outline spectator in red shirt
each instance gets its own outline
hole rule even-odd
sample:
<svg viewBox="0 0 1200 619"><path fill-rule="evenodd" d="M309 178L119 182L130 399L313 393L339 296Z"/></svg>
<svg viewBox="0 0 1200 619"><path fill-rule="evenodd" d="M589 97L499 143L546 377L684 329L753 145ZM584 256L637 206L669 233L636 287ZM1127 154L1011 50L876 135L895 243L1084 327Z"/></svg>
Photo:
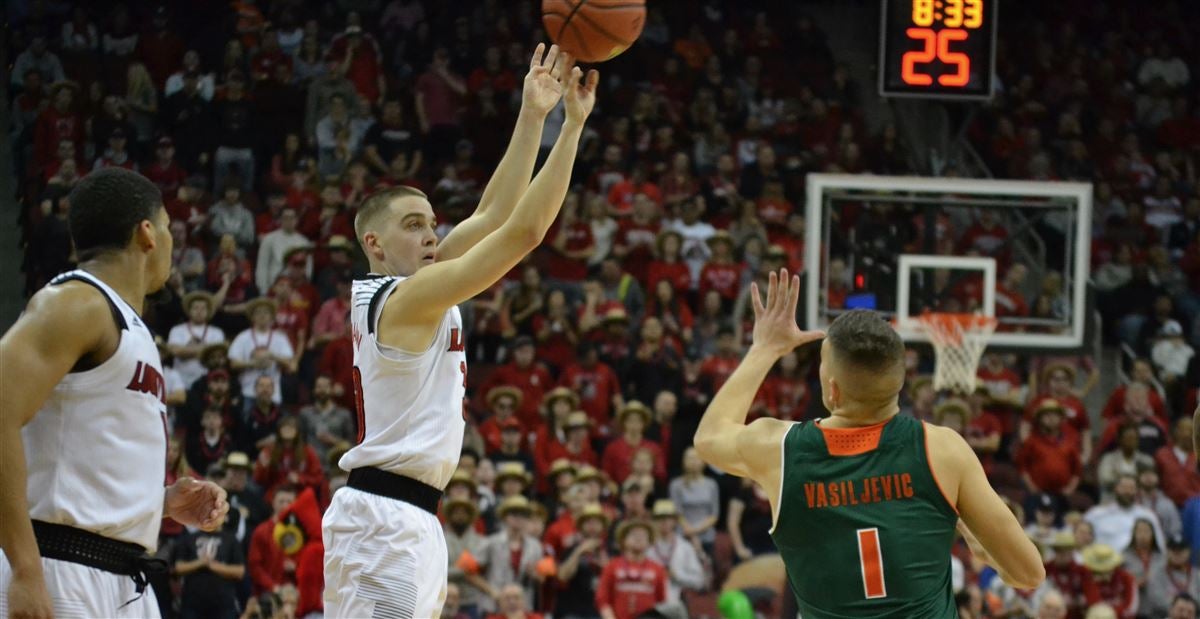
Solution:
<svg viewBox="0 0 1200 619"><path fill-rule="evenodd" d="M427 135L426 142L435 169L440 169L440 164L449 159L460 136L462 99L468 92L463 79L451 71L449 51L444 47L440 47L435 50L429 69L417 79L415 86L415 108L421 131Z"/></svg>
<svg viewBox="0 0 1200 619"><path fill-rule="evenodd" d="M1138 610L1138 586L1135 577L1122 566L1124 559L1123 554L1106 544L1095 544L1082 550L1084 566L1091 572L1095 585L1088 600L1089 606L1102 602L1111 606L1119 619L1134 619Z"/></svg>
<svg viewBox="0 0 1200 619"><path fill-rule="evenodd" d="M1068 612L1067 617L1071 619L1082 619L1090 599L1098 598L1091 572L1075 560L1076 543L1074 534L1069 531L1059 531L1052 540L1053 559L1045 564L1047 581L1063 594Z"/></svg>
<svg viewBox="0 0 1200 619"><path fill-rule="evenodd" d="M485 85L489 85L494 91L507 97L517 86L517 78L511 70L503 66L500 49L495 46L490 46L484 51L483 60L483 66L476 69L469 75L467 83L470 92L479 92Z"/></svg>
<svg viewBox="0 0 1200 619"><path fill-rule="evenodd" d="M736 300L740 287L743 269L743 265L734 262L733 252L734 248L732 237L725 230L718 230L708 241L713 253L710 259L701 271L699 278L699 291L702 298L710 289L718 292L727 308Z"/></svg>
<svg viewBox="0 0 1200 619"><path fill-rule="evenodd" d="M719 390L736 368L740 360L736 338L734 331L730 328L724 327L717 333L717 349L715 353L707 358L701 363L700 370L701 376L707 379L710 383L714 393Z"/></svg>
<svg viewBox="0 0 1200 619"><path fill-rule="evenodd" d="M353 13L346 18L349 23L343 33L332 41L326 54L326 61L332 63L335 73L340 74L353 83L357 92L370 105L381 104L383 96L386 92L386 82L382 69L383 65L378 44L372 35L363 33L361 26L355 22L358 15Z"/></svg>
<svg viewBox="0 0 1200 619"><path fill-rule="evenodd" d="M1168 432L1166 426L1161 420L1154 416L1149 403L1148 388L1140 383L1132 383L1126 393L1124 415L1109 421L1100 437L1098 448L1101 453L1115 446L1120 429L1127 425L1131 425L1138 429L1138 451L1148 456L1152 456L1167 443Z"/></svg>
<svg viewBox="0 0 1200 619"><path fill-rule="evenodd" d="M163 136L158 139L156 147L156 159L144 169L143 174L157 185L162 193L165 201L175 198L178 190L186 180L187 174L175 160L175 150L174 141L168 136Z"/></svg>
<svg viewBox="0 0 1200 619"><path fill-rule="evenodd" d="M631 176L612 185L607 197L612 215L619 218L632 215L635 194L644 194L657 205L662 205L662 194L658 186L647 180L645 166L639 165L634 167Z"/></svg>
<svg viewBox="0 0 1200 619"><path fill-rule="evenodd" d="M283 418L279 423L276 438L273 445L265 448L261 451L255 467L254 480L268 492L284 484L294 485L299 489L312 488L319 498L325 495L324 489L325 477L319 457L314 449L309 445L300 429L300 422L297 416L290 415Z"/></svg>
<svg viewBox="0 0 1200 619"><path fill-rule="evenodd" d="M537 406L542 400L545 392L552 388L554 382L544 364L535 361L535 349L533 337L522 336L515 339L511 349L513 361L497 368L488 379L487 388L499 385L511 385L520 390L523 396L517 410L518 417L527 431L537 428L542 422Z"/></svg>
<svg viewBox="0 0 1200 619"><path fill-rule="evenodd" d="M1029 312L1029 307L1025 296L1022 291L1027 273L1027 268L1021 264L1014 264L1006 272L1002 281L997 284L995 292L995 312L997 317L1010 316L1027 316Z"/></svg>
<svg viewBox="0 0 1200 619"><path fill-rule="evenodd" d="M598 436L608 436L611 411L623 405L622 391L616 373L606 364L600 361L597 347L588 341L579 346L576 362L566 367L561 374L559 384L566 387L579 396L581 409L586 413L593 423L593 432Z"/></svg>
<svg viewBox="0 0 1200 619"><path fill-rule="evenodd" d="M265 592L271 592L281 585L295 582L295 563L289 559L276 541L274 535L274 528L281 518L297 497L297 489L289 484L275 488L271 501L274 512L273 516L256 527L252 535L246 562L250 576L253 594L258 595Z"/></svg>
<svg viewBox="0 0 1200 619"><path fill-rule="evenodd" d="M1196 457L1193 448L1193 419L1185 415L1177 420L1173 429L1172 442L1160 448L1154 455L1156 464L1162 480L1162 490L1181 509L1187 499L1200 494L1200 475L1197 471Z"/></svg>
<svg viewBox="0 0 1200 619"><path fill-rule="evenodd" d="M596 607L604 619L634 619L666 600L667 574L662 566L646 557L646 552L653 541L654 532L649 522L642 520L626 521L617 529L615 538L623 554L614 558L604 567L596 593Z"/></svg>
<svg viewBox="0 0 1200 619"><path fill-rule="evenodd" d="M608 444L601 459L601 469L615 482L622 483L629 477L634 456L641 449L648 449L654 456L654 476L660 483L664 483L666 478L665 457L659 445L645 437L645 431L652 420L652 412L643 404L635 400L625 405L618 414L617 422L622 434Z"/></svg>
<svg viewBox="0 0 1200 619"><path fill-rule="evenodd" d="M1052 400L1063 409L1066 423L1073 429L1076 436L1080 441L1081 456L1085 462L1090 460L1092 452L1092 434L1090 430L1090 418L1082 401L1072 393L1075 377L1075 369L1068 365L1059 363L1047 364L1042 371L1043 382L1046 386L1046 391L1031 401L1027 409L1026 419L1022 422L1021 433L1022 440L1029 435L1031 414L1038 409L1044 401Z"/></svg>
<svg viewBox="0 0 1200 619"><path fill-rule="evenodd" d="M587 263L594 253L596 245L590 224L579 216L580 208L580 196L578 192L570 192L565 199L556 228L551 237L551 241L545 249L543 264L546 278L568 282L576 282L584 280L587 275Z"/></svg>
<svg viewBox="0 0 1200 619"><path fill-rule="evenodd" d="M516 416L517 409L521 406L524 396L521 390L514 386L505 384L501 384L487 390L485 400L490 414L479 426L479 432L483 438L486 450L490 453L499 450L501 441L501 433L503 426L511 420L515 420L520 423Z"/></svg>
<svg viewBox="0 0 1200 619"><path fill-rule="evenodd" d="M655 317L659 320L664 331L666 341L669 346L678 351L682 351L692 342L694 333L693 329L694 317L688 304L677 296L677 289L666 279L658 281L652 289L652 295L647 307L647 318Z"/></svg>
<svg viewBox="0 0 1200 619"><path fill-rule="evenodd" d="M247 292L253 283L254 273L249 261L239 255L236 241L231 234L222 235L218 248L218 252L209 260L207 272L207 285L210 290L215 290L223 286L226 276L230 282L227 290L226 299L227 304L240 304L247 300Z"/></svg>
<svg viewBox="0 0 1200 619"><path fill-rule="evenodd" d="M34 128L34 163L40 168L51 162L61 140L69 140L74 144L76 153L83 153L84 129L84 119L75 110L75 98L78 86L71 82L65 82L51 86L49 97L52 104L44 109L38 116Z"/></svg>
<svg viewBox="0 0 1200 619"><path fill-rule="evenodd" d="M639 282L647 281L648 268L654 258L654 250L661 226L657 204L646 194L639 192L632 197L632 216L618 221L618 230L614 238L612 255L620 259L625 270Z"/></svg>
<svg viewBox="0 0 1200 619"><path fill-rule="evenodd" d="M1124 413L1125 407L1124 401L1129 384L1134 383L1141 383L1149 387L1148 394L1149 402L1154 411L1155 416L1165 423L1169 420L1163 399L1157 388L1153 368L1149 360L1144 358L1137 358L1132 363L1130 371L1130 383L1120 385L1116 387L1106 402L1102 415L1106 419L1118 418Z"/></svg>
<svg viewBox="0 0 1200 619"><path fill-rule="evenodd" d="M1082 465L1077 436L1069 426L1064 426L1064 407L1055 400L1043 400L1034 411L1035 430L1025 439L1016 456L1015 460L1027 489L1032 493L1046 492L1054 494L1071 495L1079 484Z"/></svg>
<svg viewBox="0 0 1200 619"><path fill-rule="evenodd" d="M685 292L692 289L691 273L687 264L682 261L681 252L683 237L676 229L663 229L657 237L655 247L655 259L650 262L647 268L646 288L652 291L656 290L659 282L664 281L668 282L674 291Z"/></svg>

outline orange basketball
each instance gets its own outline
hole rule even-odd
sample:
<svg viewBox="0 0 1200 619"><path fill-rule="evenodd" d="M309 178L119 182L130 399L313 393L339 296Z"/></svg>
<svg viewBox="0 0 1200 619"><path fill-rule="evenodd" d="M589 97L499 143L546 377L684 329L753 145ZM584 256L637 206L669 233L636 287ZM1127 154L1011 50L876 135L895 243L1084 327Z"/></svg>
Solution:
<svg viewBox="0 0 1200 619"><path fill-rule="evenodd" d="M645 21L645 0L543 0L542 7L543 23L552 41L581 62L602 62L610 59L625 51L637 40L643 29Z"/></svg>

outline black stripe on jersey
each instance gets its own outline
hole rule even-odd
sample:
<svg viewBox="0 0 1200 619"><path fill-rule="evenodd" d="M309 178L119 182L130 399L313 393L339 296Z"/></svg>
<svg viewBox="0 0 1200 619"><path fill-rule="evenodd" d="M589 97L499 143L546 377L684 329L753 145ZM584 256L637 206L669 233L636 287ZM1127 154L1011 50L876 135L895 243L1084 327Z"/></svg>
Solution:
<svg viewBox="0 0 1200 619"><path fill-rule="evenodd" d="M375 335L376 325L375 315L379 303L383 300L384 296L382 293L390 289L387 285L378 288L373 294L368 305L367 315L368 331L371 336Z"/></svg>
<svg viewBox="0 0 1200 619"><path fill-rule="evenodd" d="M120 330L128 330L129 326L124 316L110 295L99 285L94 281L84 276L77 274L67 273L54 278L48 285L59 285L71 281L79 281L87 284L95 288L104 297L108 304L115 321Z"/></svg>

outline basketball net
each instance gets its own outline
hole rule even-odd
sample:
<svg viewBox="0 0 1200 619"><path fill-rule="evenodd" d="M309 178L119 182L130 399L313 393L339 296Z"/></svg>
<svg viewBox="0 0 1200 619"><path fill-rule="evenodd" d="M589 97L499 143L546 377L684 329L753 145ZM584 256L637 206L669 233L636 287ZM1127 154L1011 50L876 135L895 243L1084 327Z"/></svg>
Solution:
<svg viewBox="0 0 1200 619"><path fill-rule="evenodd" d="M927 333L935 351L935 371L933 381L934 389L956 391L966 395L975 390L977 369L986 346L997 325L996 318L973 314L947 313L926 313L916 318L916 322Z"/></svg>

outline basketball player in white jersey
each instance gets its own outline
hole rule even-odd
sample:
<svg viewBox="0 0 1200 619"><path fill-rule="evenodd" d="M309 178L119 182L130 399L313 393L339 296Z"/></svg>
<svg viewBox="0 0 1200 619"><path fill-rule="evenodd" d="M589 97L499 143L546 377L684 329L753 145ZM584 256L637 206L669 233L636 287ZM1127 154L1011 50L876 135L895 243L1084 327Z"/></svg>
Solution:
<svg viewBox="0 0 1200 619"><path fill-rule="evenodd" d="M222 523L227 509L224 490L214 484L186 479L164 490L167 439L165 389L160 358L152 335L139 316L146 295L161 288L170 274L172 241L161 194L154 184L136 173L114 167L96 171L82 180L70 195L69 225L80 262L79 269L58 276L31 298L24 313L0 341L0 551L0 617L157 617L160 613L152 591L146 591L147 554L155 551L162 516L170 516L184 524L212 529Z"/></svg>
<svg viewBox="0 0 1200 619"><path fill-rule="evenodd" d="M350 473L347 486L337 492L324 518L325 568L325 614L330 617L439 617L447 586L447 548L436 513L441 493L456 467L462 445L466 360L462 322L457 305L488 289L541 242L565 198L584 121L593 108L598 75L593 70L584 78L567 55L539 44L524 82L522 107L511 144L483 194L477 211L438 244L435 215L423 192L401 186L372 195L361 206L354 225L374 275L353 284L351 312L359 431L356 444L338 464ZM562 97L566 112L562 131L539 174L529 183L545 118Z"/></svg>

